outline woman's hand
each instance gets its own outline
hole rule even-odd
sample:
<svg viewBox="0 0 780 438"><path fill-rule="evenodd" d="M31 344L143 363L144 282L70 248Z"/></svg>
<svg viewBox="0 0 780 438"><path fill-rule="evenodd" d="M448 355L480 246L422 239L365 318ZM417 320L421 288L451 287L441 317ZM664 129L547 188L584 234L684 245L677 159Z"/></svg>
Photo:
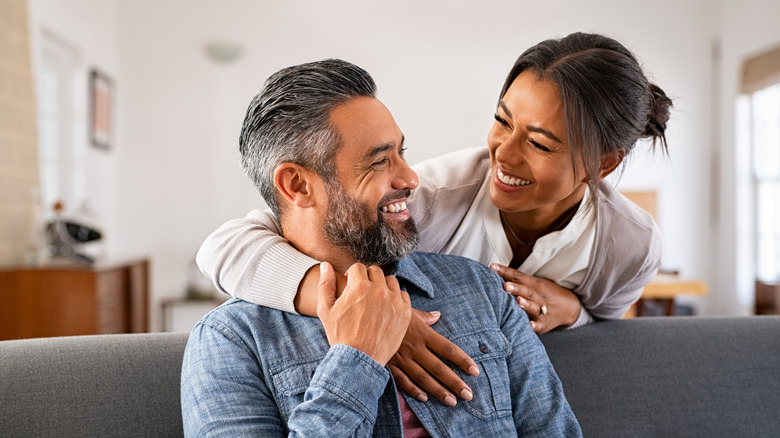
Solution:
<svg viewBox="0 0 780 438"><path fill-rule="evenodd" d="M581 308L581 304L578 297L571 291L560 286L549 280L528 275L511 268L494 263L489 266L505 280L504 289L509 293L515 296L518 304L528 315L533 330L539 335L560 327L567 327L575 323L579 316Z"/></svg>
<svg viewBox="0 0 780 438"><path fill-rule="evenodd" d="M400 347L388 364L398 387L416 399L424 402L428 400L426 391L447 406L456 406L456 399L453 392L465 400L471 400L473 396L471 389L457 375L450 367L441 361L433 352L456 364L467 373L474 376L479 375L479 369L474 361L457 346L433 330L430 326L438 321L440 314L436 312L424 312L413 309L408 329Z"/></svg>

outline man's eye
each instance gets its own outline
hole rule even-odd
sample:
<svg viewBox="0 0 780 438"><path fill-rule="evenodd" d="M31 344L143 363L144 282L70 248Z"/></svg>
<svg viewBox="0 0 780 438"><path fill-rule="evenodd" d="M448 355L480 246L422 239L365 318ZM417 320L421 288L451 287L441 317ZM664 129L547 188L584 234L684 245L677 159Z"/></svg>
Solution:
<svg viewBox="0 0 780 438"><path fill-rule="evenodd" d="M387 163L388 162L388 158L384 158L380 160L371 164L371 168L375 168L380 167Z"/></svg>

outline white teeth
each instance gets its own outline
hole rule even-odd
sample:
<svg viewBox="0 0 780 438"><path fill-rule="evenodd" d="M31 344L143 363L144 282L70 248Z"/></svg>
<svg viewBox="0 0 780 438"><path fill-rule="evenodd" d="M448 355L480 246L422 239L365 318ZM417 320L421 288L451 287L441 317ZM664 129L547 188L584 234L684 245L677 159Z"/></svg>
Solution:
<svg viewBox="0 0 780 438"><path fill-rule="evenodd" d="M387 212L391 213L400 212L404 210L406 210L407 206L405 201L385 205L381 209L382 212Z"/></svg>
<svg viewBox="0 0 780 438"><path fill-rule="evenodd" d="M511 177L506 175L498 168L497 173L498 179L502 182L508 185L516 186L520 186L527 185L531 184L531 181L524 180L519 178Z"/></svg>

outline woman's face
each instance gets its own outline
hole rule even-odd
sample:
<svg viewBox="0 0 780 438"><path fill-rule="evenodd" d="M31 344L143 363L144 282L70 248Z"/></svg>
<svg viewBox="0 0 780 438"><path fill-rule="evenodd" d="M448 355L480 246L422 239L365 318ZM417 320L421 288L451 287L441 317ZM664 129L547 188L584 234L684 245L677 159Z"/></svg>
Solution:
<svg viewBox="0 0 780 438"><path fill-rule="evenodd" d="M579 179L575 180L565 122L562 102L558 88L553 82L539 79L533 71L526 70L515 79L498 105L494 123L488 135L488 143L491 159L491 177L490 194L493 204L505 212L526 212L535 211L543 215L553 215L560 214L580 200L584 190L584 168L579 164L577 174Z"/></svg>

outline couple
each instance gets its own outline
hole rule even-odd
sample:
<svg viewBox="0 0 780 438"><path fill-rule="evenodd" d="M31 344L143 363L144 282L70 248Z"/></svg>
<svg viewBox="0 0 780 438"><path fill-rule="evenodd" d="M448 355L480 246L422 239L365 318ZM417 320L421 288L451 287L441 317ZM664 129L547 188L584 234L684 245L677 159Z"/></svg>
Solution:
<svg viewBox="0 0 780 438"><path fill-rule="evenodd" d="M208 316L194 329L185 358L182 383L185 426L189 432L209 432L211 427L262 428L341 435L383 433L393 436L416 429L433 435L486 433L490 436L512 433L552 435L579 434L579 430L544 351L530 327L524 309L501 291L502 280L484 267L464 259L431 254L408 254L416 243L416 234L405 203L409 191L417 188L417 175L402 162L403 138L388 111L374 98L373 83L362 70L337 60L294 67L275 74L249 108L241 141L243 163L280 219L283 235L301 252L331 263L340 273L347 273L347 285L341 297L335 300L333 272L328 264L322 264L317 313L323 321L286 314L234 300ZM409 299L416 309L441 311L437 331L457 344L471 359L456 363L469 373L457 372L468 388L457 393L465 400L453 409L437 403L424 403L397 392L384 367L398 348L410 320ZM526 129L525 124L512 131L512 100L501 99L497 115L498 139ZM503 97L528 91L523 82L544 83L520 70L504 90ZM507 186L521 186L515 177L498 174ZM553 155L557 146L532 145ZM615 163L607 161L602 171L611 172ZM539 306L534 314L544 316L546 307ZM573 214L565 212L564 222L571 223ZM551 233L569 227L557 223ZM491 157L505 152L491 148ZM351 265L359 260L370 266Z"/></svg>

